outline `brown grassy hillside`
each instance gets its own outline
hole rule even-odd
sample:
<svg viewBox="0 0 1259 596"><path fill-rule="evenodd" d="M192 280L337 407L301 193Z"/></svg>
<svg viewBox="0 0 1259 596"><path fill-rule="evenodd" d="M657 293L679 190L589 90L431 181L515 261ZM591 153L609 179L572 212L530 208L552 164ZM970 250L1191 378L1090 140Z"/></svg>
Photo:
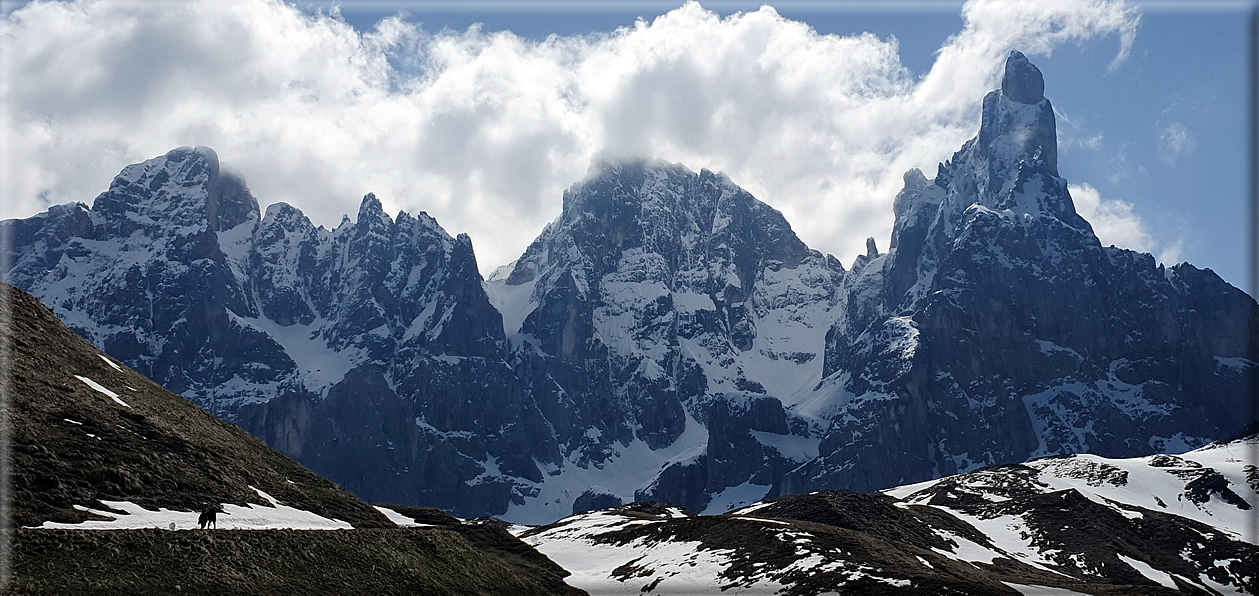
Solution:
<svg viewBox="0 0 1259 596"><path fill-rule="evenodd" d="M562 582L567 572L498 527L466 523L432 510L424 521L440 527L399 528L364 501L197 406L113 360L65 327L45 305L26 293L0 283L0 326L7 321L12 505L2 539L11 548L11 576L0 578L0 592L53 594L269 594L360 593L385 594L580 594ZM102 501L129 501L150 510L198 511L207 503L270 506L251 486L266 492L282 504L351 523L356 530L92 530L28 529L48 521L73 523L100 518L75 507L109 510ZM124 405L80 379L80 375L117 394Z"/></svg>

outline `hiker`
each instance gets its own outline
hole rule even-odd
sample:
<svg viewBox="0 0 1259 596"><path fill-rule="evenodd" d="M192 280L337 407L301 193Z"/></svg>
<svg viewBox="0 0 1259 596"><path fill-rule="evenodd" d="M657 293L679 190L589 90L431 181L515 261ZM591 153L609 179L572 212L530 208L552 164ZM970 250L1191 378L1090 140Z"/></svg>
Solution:
<svg viewBox="0 0 1259 596"><path fill-rule="evenodd" d="M201 529L205 529L209 526L213 526L217 530L217 514L219 510L217 506L206 505L204 510L199 517L199 522Z"/></svg>

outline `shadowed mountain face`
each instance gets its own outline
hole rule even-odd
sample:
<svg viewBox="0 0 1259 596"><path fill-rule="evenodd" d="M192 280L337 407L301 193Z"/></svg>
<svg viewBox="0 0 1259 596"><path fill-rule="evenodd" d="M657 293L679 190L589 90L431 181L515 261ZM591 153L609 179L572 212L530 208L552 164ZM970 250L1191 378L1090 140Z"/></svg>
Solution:
<svg viewBox="0 0 1259 596"><path fill-rule="evenodd" d="M1243 426L1250 380L1256 372L1259 305L1206 269L1157 265L1151 256L1102 245L1076 211L1057 166L1054 118L1039 70L1013 52L1000 88L984 97L980 132L930 178L913 169L896 199L893 237L885 254L871 241L849 268L801 243L783 216L721 175L657 161L595 161L587 177L565 192L563 211L514 263L481 280L469 238L450 236L427 214L387 216L374 196L365 197L356 219L325 230L285 203L261 211L242 181L220 171L213 151L185 148L125 169L93 204L61 205L35 217L0 223L8 247L5 279L38 295L77 332L122 361L370 500L436 505L466 516L493 514L524 522L547 522L579 510L649 498L714 512L776 494L828 488L876 489L1043 455L1089 451L1116 457L1195 447Z"/></svg>
<svg viewBox="0 0 1259 596"><path fill-rule="evenodd" d="M492 482L464 484L484 472L489 436L506 473L527 477L539 476L528 446L545 423L512 381L500 318L485 296L469 238L448 236L428 215L387 217L374 195L365 196L356 220L330 230L314 227L301 212L285 204L272 205L260 219L257 202L239 179L220 172L216 155L206 148L182 149L125 169L90 209L82 204L60 206L31 219L5 221L2 228L12 247L6 279L43 297L73 329L115 357L216 414L243 426L265 441L366 498L394 502L423 502L474 513L505 508L508 493Z"/></svg>
<svg viewBox="0 0 1259 596"><path fill-rule="evenodd" d="M564 571L498 526L461 521L437 511L400 507L388 516L249 435L115 361L68 329L37 298L0 283L0 318L5 324L8 435L11 447L12 508L7 510L5 545L11 548L12 574L0 579L0 585L19 593L95 593L170 594L370 592L374 593L579 594L563 582ZM197 530L199 513L209 508L219 510L216 531ZM421 519L425 527L414 527L407 517Z"/></svg>
<svg viewBox="0 0 1259 596"><path fill-rule="evenodd" d="M10 439L12 448L13 522L18 526L39 526L47 522L70 524L119 516L131 505L151 511L163 509L182 511L192 521L207 505L273 508L265 493L288 507L311 513L312 523L298 523L297 527L335 527L333 519L346 527L387 528L395 525L365 502L271 448L244 431L213 416L107 356L65 327L46 306L30 295L1 283L3 318L8 324L10 387ZM181 518L184 530L194 524Z"/></svg>
<svg viewBox="0 0 1259 596"><path fill-rule="evenodd" d="M864 490L1050 454L1086 452L1117 456L1196 446L1242 427L1255 373L1259 312L1253 299L1210 272L1188 265L1158 266L1150 255L1100 245L1089 224L1076 214L1064 179L1056 174L1053 110L1035 91L1042 88L1040 73L1017 52L1008 59L1002 89L985 97L981 130L929 181L917 170L905 174L906 188L898 195L891 252L855 265L849 304L854 304L828 333L824 384L848 399L823 438L820 457L790 474L789 492L839 485Z"/></svg>

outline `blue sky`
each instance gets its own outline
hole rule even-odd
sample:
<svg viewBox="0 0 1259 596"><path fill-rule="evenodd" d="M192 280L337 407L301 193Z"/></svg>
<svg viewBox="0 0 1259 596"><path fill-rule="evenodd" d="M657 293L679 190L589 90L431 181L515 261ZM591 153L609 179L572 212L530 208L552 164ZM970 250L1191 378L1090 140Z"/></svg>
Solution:
<svg viewBox="0 0 1259 596"><path fill-rule="evenodd" d="M1169 264L1183 260L1212 269L1238 287L1246 286L1246 111L1248 2L1154 3L1063 2L1052 11L1014 10L1009 2L785 2L766 13L754 2L714 2L688 7L666 2L352 2L321 2L251 2L230 10L198 4L199 29L180 35L190 3L126 2L37 15L17 2L4 2L5 137L22 139L4 152L5 173L23 172L6 186L2 217L29 216L53 203L91 200L123 166L182 144L210 144L226 165L243 173L263 205L282 200L298 205L319 224L334 225L371 190L391 209L428 210L452 233L470 232L484 271L513 259L558 211L561 190L581 177L592 154L611 149L720 170L784 212L806 242L849 263L870 235L886 246L892 200L904 169L919 167L929 174L977 130L978 105L1008 44L1020 46L1040 68L1059 118L1060 170L1104 242L1147 251ZM24 39L59 39L72 40L28 50ZM672 103L644 109L662 88ZM754 62L770 74L761 78L739 70ZM76 54L83 32L102 30ZM846 65L811 64L812 55ZM947 64L945 46L963 57Z"/></svg>

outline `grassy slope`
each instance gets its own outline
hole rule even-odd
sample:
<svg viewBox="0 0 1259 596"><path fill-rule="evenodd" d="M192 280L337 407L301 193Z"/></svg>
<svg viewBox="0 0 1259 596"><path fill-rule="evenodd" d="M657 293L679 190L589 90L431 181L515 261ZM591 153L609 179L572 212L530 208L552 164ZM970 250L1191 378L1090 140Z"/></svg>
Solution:
<svg viewBox="0 0 1259 596"><path fill-rule="evenodd" d="M337 531L313 530L166 531L162 530L98 531L82 530L18 530L15 537L13 593L206 594L537 594L580 593L564 585L557 574L524 573L515 563L475 546L456 531L442 528L414 528L406 529Z"/></svg>
<svg viewBox="0 0 1259 596"><path fill-rule="evenodd" d="M565 571L500 528L466 524L432 509L427 516L444 527L401 529L363 501L252 437L123 365L121 373L101 359L101 352L65 327L50 310L29 294L0 283L9 300L0 300L0 320L10 319L12 498L10 527L36 526L45 521L78 522L92 517L74 506L108 509L98 500L131 501L149 509L199 510L204 503L266 504L249 486L257 487L287 505L354 524L356 531L243 530L221 531L109 530L5 530L3 541L12 545L12 578L0 578L0 586L16 593L107 593L148 594L193 593L342 593L525 594L579 593L563 583ZM84 375L116 393L132 407L126 408L74 377Z"/></svg>
<svg viewBox="0 0 1259 596"><path fill-rule="evenodd" d="M74 505L102 507L98 500L131 501L149 509L199 510L204 503L267 504L249 486L257 487L285 504L350 523L359 528L386 528L394 525L363 501L266 445L239 428L221 420L123 365L121 373L102 360L100 351L65 327L46 306L27 293L4 286L11 296L11 375L14 520L18 526L35 526L46 520L73 522L89 518L87 513L73 509ZM74 377L84 376L117 393L131 408L124 407Z"/></svg>

